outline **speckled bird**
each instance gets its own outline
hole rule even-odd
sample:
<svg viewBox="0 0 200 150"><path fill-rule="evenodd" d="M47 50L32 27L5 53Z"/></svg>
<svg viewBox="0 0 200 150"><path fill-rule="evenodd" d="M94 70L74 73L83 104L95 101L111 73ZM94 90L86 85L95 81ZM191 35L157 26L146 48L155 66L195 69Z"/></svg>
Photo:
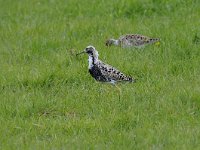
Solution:
<svg viewBox="0 0 200 150"><path fill-rule="evenodd" d="M110 65L107 64L98 59L98 51L94 48L96 47L91 46L87 46L83 52L77 54L77 55L85 53L87 53L89 57L88 61L89 63L89 67L88 65L89 72L93 78L94 78L98 81L102 82L106 82L113 83L113 84L120 81L135 82L135 80L131 77L125 75L121 72L115 68Z"/></svg>
<svg viewBox="0 0 200 150"><path fill-rule="evenodd" d="M132 47L136 47L138 48L155 43L155 44L159 45L159 43L160 39L158 38L151 38L143 35L137 34L126 34L128 35L124 35L120 37L120 38L116 40L114 39L110 39L106 41L106 46L116 45L117 46L121 46L123 48Z"/></svg>

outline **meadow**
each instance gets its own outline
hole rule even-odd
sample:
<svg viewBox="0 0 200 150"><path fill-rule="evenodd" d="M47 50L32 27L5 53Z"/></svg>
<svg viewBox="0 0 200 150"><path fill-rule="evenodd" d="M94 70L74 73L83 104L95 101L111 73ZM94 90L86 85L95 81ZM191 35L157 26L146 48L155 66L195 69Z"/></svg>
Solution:
<svg viewBox="0 0 200 150"><path fill-rule="evenodd" d="M0 149L4 150L11 149L118 149L180 149L185 150L200 149L200 29L200 0L109 0L97 0L93 1L87 0L17 0L0 0L0 123ZM109 84L97 83L88 72L88 55L82 55L76 58L75 53L82 51L87 45L93 45L99 51L100 59L112 65L127 74L137 78L137 83L125 84L118 84L122 91L120 100L117 89ZM141 49L123 49L119 47L105 47L105 41L109 38L116 38L127 33L136 33L161 38L160 46L151 45Z"/></svg>

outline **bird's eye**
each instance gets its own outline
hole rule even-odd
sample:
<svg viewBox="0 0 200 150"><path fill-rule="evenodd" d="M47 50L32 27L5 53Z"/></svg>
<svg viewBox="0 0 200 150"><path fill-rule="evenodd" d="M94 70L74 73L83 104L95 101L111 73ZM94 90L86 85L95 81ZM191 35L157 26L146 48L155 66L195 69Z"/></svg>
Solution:
<svg viewBox="0 0 200 150"><path fill-rule="evenodd" d="M92 54L93 52L90 48L86 48L86 51L88 54Z"/></svg>

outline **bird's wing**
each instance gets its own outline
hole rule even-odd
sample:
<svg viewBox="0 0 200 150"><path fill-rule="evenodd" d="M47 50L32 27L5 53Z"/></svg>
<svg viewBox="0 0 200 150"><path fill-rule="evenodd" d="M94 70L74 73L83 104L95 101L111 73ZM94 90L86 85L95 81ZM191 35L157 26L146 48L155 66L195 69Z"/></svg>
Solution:
<svg viewBox="0 0 200 150"><path fill-rule="evenodd" d="M150 37L138 34L128 34L124 36L123 35L123 39L120 39L123 41L130 44L134 44L136 46L147 44L149 44L157 42L161 39L157 38L150 38Z"/></svg>
<svg viewBox="0 0 200 150"><path fill-rule="evenodd" d="M99 61L98 64L98 66L101 70L102 75L105 76L108 80L123 81L128 81L132 80L132 78L127 76L121 72L117 69L113 67L110 65L106 64L101 61Z"/></svg>
<svg viewBox="0 0 200 150"><path fill-rule="evenodd" d="M127 40L130 42L137 44L135 45L140 45L146 43L150 38L149 37L137 34L131 34L133 35L129 34L131 35L126 35L125 38Z"/></svg>

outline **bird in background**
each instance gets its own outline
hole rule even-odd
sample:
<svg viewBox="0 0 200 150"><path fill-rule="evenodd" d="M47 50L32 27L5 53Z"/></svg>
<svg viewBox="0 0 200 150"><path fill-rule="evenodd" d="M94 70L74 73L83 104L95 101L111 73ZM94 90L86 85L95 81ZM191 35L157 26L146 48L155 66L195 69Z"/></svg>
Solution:
<svg viewBox="0 0 200 150"><path fill-rule="evenodd" d="M123 73L121 72L117 69L108 64L105 63L100 60L99 61L98 55L99 57L98 51L94 48L96 47L91 46L87 46L84 51L77 54L77 55L84 54L84 53L88 54L89 58L88 57L89 67L88 65L89 72L93 78L97 80L97 81L104 82L108 82L114 84L117 82L123 82L121 81L128 82L136 82L134 81L136 80L129 76L127 76Z"/></svg>
<svg viewBox="0 0 200 150"><path fill-rule="evenodd" d="M160 39L158 38L151 38L143 35L137 34L128 34L124 35L120 37L118 38L120 39L108 39L106 42L106 46L110 46L114 45L122 47L122 48L133 47L139 48L144 47L147 45L153 44L158 45L160 44Z"/></svg>

